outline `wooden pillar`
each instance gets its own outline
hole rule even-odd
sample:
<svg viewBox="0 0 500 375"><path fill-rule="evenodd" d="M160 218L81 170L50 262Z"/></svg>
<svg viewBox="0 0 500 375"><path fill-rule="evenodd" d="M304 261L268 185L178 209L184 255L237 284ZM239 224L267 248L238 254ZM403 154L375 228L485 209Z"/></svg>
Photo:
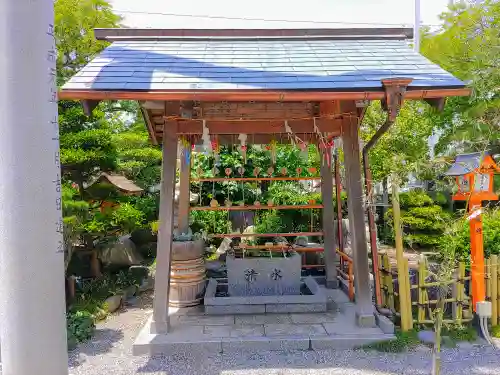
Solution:
<svg viewBox="0 0 500 375"><path fill-rule="evenodd" d="M337 206L337 216L338 236L337 240L339 245L339 250L344 253L344 245L343 241L344 235L342 221L343 217L342 212L342 200L341 196L342 190L340 174L340 165L338 153L336 152L334 159L335 179L336 198Z"/></svg>
<svg viewBox="0 0 500 375"><path fill-rule="evenodd" d="M321 175L322 181L321 186L321 190L323 206L322 214L324 242L324 254L326 273L326 288L338 288L338 283L336 265L336 255L337 241L335 237L334 218L333 195L333 177L331 169L326 162L325 158L323 158L324 161L321 166Z"/></svg>
<svg viewBox="0 0 500 375"><path fill-rule="evenodd" d="M151 327L151 333L167 333L169 329L168 304L169 298L170 273L173 230L173 220L174 198L176 175L177 149L177 134L165 131L163 139L162 162L162 178L160 194L160 201L159 224L157 250L155 283L154 288L153 317Z"/></svg>
<svg viewBox="0 0 500 375"><path fill-rule="evenodd" d="M180 146L182 150L181 155L179 179L178 224L178 233L188 233L189 227L189 217L190 197L190 193L191 155L191 145L181 142Z"/></svg>
<svg viewBox="0 0 500 375"><path fill-rule="evenodd" d="M348 212L354 267L355 296L356 308L356 318L358 326L370 327L375 325L375 320L370 287L370 277L363 205L364 198L363 194L359 140L358 131L359 127L355 109L355 104L353 102L343 107L353 113L351 117L347 116L344 119L342 133L343 141L344 159L347 185L346 189L348 197Z"/></svg>

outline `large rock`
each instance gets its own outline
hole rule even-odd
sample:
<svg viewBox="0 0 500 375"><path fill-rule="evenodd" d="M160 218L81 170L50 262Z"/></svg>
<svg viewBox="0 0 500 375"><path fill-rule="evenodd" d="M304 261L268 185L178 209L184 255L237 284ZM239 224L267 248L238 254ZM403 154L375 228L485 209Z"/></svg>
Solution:
<svg viewBox="0 0 500 375"><path fill-rule="evenodd" d="M105 300L105 304L108 312L111 313L112 313L119 309L122 303L122 296L120 295L114 295L109 297Z"/></svg>
<svg viewBox="0 0 500 375"><path fill-rule="evenodd" d="M102 263L108 265L122 266L126 266L139 265L144 260L140 254L137 250L136 246L131 239L129 234L118 238L116 242L109 245L103 248L101 252L99 257Z"/></svg>

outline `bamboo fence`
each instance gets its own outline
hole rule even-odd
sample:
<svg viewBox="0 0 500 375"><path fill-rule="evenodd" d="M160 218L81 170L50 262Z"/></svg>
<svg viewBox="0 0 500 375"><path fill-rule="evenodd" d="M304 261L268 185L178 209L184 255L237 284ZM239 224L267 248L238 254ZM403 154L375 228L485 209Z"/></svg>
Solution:
<svg viewBox="0 0 500 375"><path fill-rule="evenodd" d="M382 300L382 309L390 310L394 316L399 318L401 329L406 332L415 325L433 324L433 311L438 303L437 294L437 289L444 286L448 291L444 298L446 309L444 323L461 325L472 320L471 298L468 294L470 281L470 277L467 273L465 263L459 263L457 269L454 270L452 278L447 281L436 281L434 275L430 269L426 258L422 256L418 263L418 267L413 276L409 272L407 259L403 259L403 276L391 265L389 256L385 254L379 254L379 269ZM494 327L500 323L500 268L497 255L492 255L485 263L486 296L487 300L492 302L492 314L491 323ZM404 278L406 282L401 282Z"/></svg>

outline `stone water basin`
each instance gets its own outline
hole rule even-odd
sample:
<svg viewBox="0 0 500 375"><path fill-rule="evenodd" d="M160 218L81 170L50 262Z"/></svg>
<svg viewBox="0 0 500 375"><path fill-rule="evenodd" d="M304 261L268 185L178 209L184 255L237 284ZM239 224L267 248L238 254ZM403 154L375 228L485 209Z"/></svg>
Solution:
<svg viewBox="0 0 500 375"><path fill-rule="evenodd" d="M228 284L220 283L215 279L209 279L204 298L204 303L205 313L209 315L240 314L286 313L299 313L326 312L327 308L327 297L323 290L313 278L309 276L300 281L299 293L293 294L232 296L229 292Z"/></svg>

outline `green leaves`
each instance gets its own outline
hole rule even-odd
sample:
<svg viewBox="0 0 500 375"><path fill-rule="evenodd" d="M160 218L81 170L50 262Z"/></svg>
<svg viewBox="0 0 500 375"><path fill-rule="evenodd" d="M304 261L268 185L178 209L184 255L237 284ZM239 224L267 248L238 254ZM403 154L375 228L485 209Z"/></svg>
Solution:
<svg viewBox="0 0 500 375"><path fill-rule="evenodd" d="M500 61L498 57L500 52L500 2L487 0L474 4L459 3L451 10L442 15L444 23L443 29L438 33L425 33L422 42L422 52L427 57L461 79L467 81L474 92L470 97L460 98L450 98L444 112L433 116L436 126L442 129L442 136L438 146L439 152L448 152L451 143L454 147L455 152L481 151L490 147L497 147L500 142Z"/></svg>
<svg viewBox="0 0 500 375"><path fill-rule="evenodd" d="M440 244L443 234L451 222L451 214L443 210L441 206L435 205L433 199L424 192L419 190L415 190L410 192L400 194L399 197L401 209L401 221L403 225L404 242L411 247L417 246L423 248L435 247ZM386 215L387 222L392 223L392 209L389 209Z"/></svg>
<svg viewBox="0 0 500 375"><path fill-rule="evenodd" d="M55 14L55 33L57 52L57 60L58 80L60 84L73 75L91 60L99 52L109 44L105 41L99 41L95 40L93 29L98 28L109 28L118 27L122 18L113 13L111 5L108 1L98 0L56 0L54 4Z"/></svg>

